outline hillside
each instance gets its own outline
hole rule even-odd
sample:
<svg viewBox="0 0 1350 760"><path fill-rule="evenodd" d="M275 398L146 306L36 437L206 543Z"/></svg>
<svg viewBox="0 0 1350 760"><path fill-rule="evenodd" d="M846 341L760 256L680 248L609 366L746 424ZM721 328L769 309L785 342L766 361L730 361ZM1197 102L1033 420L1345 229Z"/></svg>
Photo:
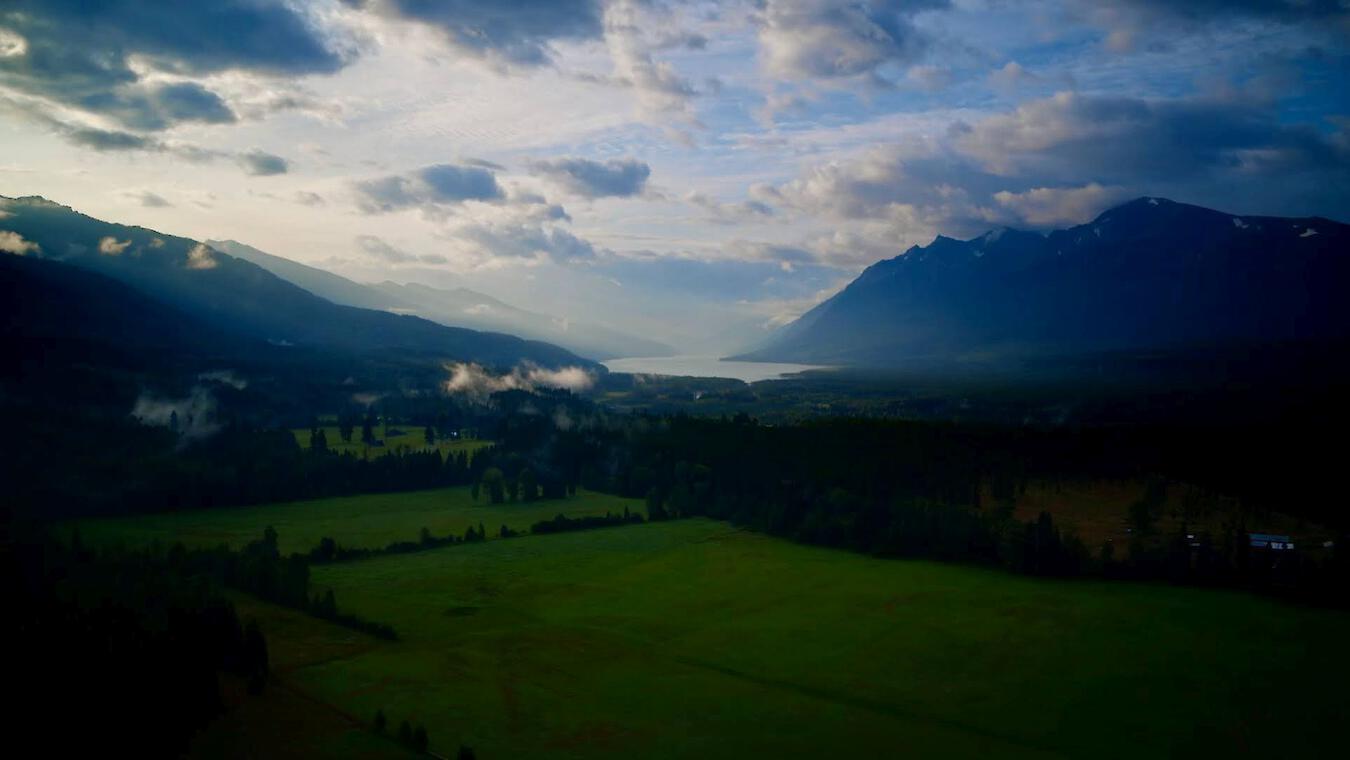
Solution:
<svg viewBox="0 0 1350 760"><path fill-rule="evenodd" d="M930 244L872 265L845 289L786 326L763 345L738 359L894 367L915 361L990 357L1013 358L1129 350L1164 350L1203 346L1330 340L1350 336L1350 307L1343 296L1350 276L1350 226L1322 218L1239 216L1156 198L1142 198L1104 212L1089 224L1043 234L1002 228L965 241L939 236Z"/></svg>
<svg viewBox="0 0 1350 760"><path fill-rule="evenodd" d="M416 317L334 304L259 267L192 240L145 229L104 222L42 198L3 199L6 214L0 227L24 240L28 255L56 260L111 277L224 332L283 346L298 346L423 357L432 361L464 360L505 368L527 361L549 367L592 364L560 347L506 335L449 327Z"/></svg>
<svg viewBox="0 0 1350 760"><path fill-rule="evenodd" d="M355 282L319 268L308 266L232 240L211 241L207 245L228 254L249 261L317 295L339 304L416 315L444 325L481 330L502 332L557 344L587 358L600 360L617 357L665 356L675 353L673 348L660 342L627 334L601 325L575 322L518 308L485 294L465 288L443 289L415 283L404 284L388 281L370 285Z"/></svg>

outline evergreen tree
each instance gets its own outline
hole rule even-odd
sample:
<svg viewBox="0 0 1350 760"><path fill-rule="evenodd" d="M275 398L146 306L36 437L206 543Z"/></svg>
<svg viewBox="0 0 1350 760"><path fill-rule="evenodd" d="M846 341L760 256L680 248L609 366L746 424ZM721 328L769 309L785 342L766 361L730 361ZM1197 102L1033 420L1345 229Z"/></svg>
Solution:
<svg viewBox="0 0 1350 760"><path fill-rule="evenodd" d="M437 437L436 430L429 423L424 430L424 436L427 446L432 447L436 446Z"/></svg>
<svg viewBox="0 0 1350 760"><path fill-rule="evenodd" d="M505 489L504 476L501 470L495 467L490 467L483 473L481 481L483 487L487 491L490 503L495 505L504 503Z"/></svg>
<svg viewBox="0 0 1350 760"><path fill-rule="evenodd" d="M376 421L373 412L368 411L363 420L362 427L362 442L367 445L373 444L375 440L374 432L373 432Z"/></svg>
<svg viewBox="0 0 1350 760"><path fill-rule="evenodd" d="M339 432L341 440L345 443L351 443L353 432L353 421L350 413L343 413L339 418Z"/></svg>
<svg viewBox="0 0 1350 760"><path fill-rule="evenodd" d="M426 730L424 726L419 724L414 730L412 738L412 747L419 752L426 752L428 748L428 738Z"/></svg>
<svg viewBox="0 0 1350 760"><path fill-rule="evenodd" d="M377 709L373 721L373 727L376 733L383 735L386 729L387 721L386 717L382 709Z"/></svg>
<svg viewBox="0 0 1350 760"><path fill-rule="evenodd" d="M398 731L398 740L405 745L410 745L412 741L412 730L410 725L406 719L401 722Z"/></svg>
<svg viewBox="0 0 1350 760"><path fill-rule="evenodd" d="M169 420L169 430L176 435L180 432L180 424L178 415L176 411L172 411Z"/></svg>
<svg viewBox="0 0 1350 760"><path fill-rule="evenodd" d="M456 760L477 760L474 751L469 747L461 745L456 756Z"/></svg>
<svg viewBox="0 0 1350 760"><path fill-rule="evenodd" d="M520 472L519 479L520 497L522 501L529 502L536 501L539 497L539 489L537 479L532 469L526 467Z"/></svg>

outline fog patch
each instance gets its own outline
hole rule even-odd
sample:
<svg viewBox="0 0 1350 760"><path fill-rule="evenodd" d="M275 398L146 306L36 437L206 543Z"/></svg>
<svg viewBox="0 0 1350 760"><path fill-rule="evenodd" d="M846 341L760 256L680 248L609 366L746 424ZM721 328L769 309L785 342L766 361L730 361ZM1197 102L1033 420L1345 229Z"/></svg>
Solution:
<svg viewBox="0 0 1350 760"><path fill-rule="evenodd" d="M113 236L108 236L100 239L98 247L99 253L104 255L115 256L121 255L131 244L131 239L119 243Z"/></svg>
<svg viewBox="0 0 1350 760"><path fill-rule="evenodd" d="M552 417L555 428L565 432L571 430L575 423L568 411L565 407L559 406L554 411Z"/></svg>
<svg viewBox="0 0 1350 760"><path fill-rule="evenodd" d="M242 390L248 387L248 380L237 374L232 370L218 370L214 371L204 372L198 375L199 380L216 382L233 387L237 390Z"/></svg>
<svg viewBox="0 0 1350 760"><path fill-rule="evenodd" d="M16 232L0 230L0 252L4 252L21 256L25 255L30 252L35 253L40 252L40 248L38 244L26 240Z"/></svg>
<svg viewBox="0 0 1350 760"><path fill-rule="evenodd" d="M451 377L442 385L446 392L455 395L464 395L477 400L484 400L493 393L509 390L533 391L537 388L552 388L580 392L588 389L594 385L595 377L592 371L576 365L552 370L529 364L519 365L510 372L502 375L493 375L478 364L470 363L455 363L446 367Z"/></svg>
<svg viewBox="0 0 1350 760"><path fill-rule="evenodd" d="M385 394L375 393L357 393L352 395L352 400L356 403L368 407L374 404L384 397Z"/></svg>
<svg viewBox="0 0 1350 760"><path fill-rule="evenodd" d="M201 385L193 387L186 397L177 399L162 397L144 392L134 404L131 415L143 424L172 429L179 437L181 445L209 437L221 429L221 425L216 418L216 400L209 389Z"/></svg>
<svg viewBox="0 0 1350 760"><path fill-rule="evenodd" d="M212 249L201 243L197 243L187 254L186 265L188 269L197 270L205 270L217 268L218 264L214 257Z"/></svg>

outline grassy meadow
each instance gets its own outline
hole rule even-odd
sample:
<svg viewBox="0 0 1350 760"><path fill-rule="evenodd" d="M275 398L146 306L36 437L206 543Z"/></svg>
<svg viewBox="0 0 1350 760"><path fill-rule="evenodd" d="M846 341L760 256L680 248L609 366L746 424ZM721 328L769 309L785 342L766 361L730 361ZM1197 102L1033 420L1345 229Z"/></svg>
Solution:
<svg viewBox="0 0 1350 760"><path fill-rule="evenodd" d="M344 546L358 548L381 548L393 542L416 540L422 527L428 528L434 536L462 535L468 527L483 524L492 538L503 524L515 530L527 530L531 524L562 513L572 517L622 512L626 508L646 514L641 501L581 490L566 499L490 505L484 495L475 501L468 486L419 491L361 495L265 505L139 515L128 518L82 520L77 523L82 540L97 545L121 544L129 546L182 541L187 546L212 546L224 544L236 549L260 537L268 524L277 530L281 553L307 552L324 537L332 537Z"/></svg>
<svg viewBox="0 0 1350 760"><path fill-rule="evenodd" d="M355 717L376 711L426 724L434 751L451 755L463 742L481 757L973 756L1312 755L1339 744L1336 734L1349 716L1342 691L1350 672L1343 643L1350 639L1350 614L1294 607L1239 593L1120 583L1047 581L957 565L883 560L789 543L706 520L692 520L491 542L314 568L315 586L332 588L344 609L394 625L402 640L320 655L285 672L294 687ZM262 620L279 653L287 650L287 633Z"/></svg>
<svg viewBox="0 0 1350 760"><path fill-rule="evenodd" d="M356 425L350 442L345 442L341 439L339 426L333 424L319 426L324 433L328 449L340 453L349 453L354 455L375 457L404 448L413 451L426 451L434 447L427 445L423 428L411 426L376 426L373 431L376 438L383 442L383 446L369 446L361 441L361 426ZM468 438L439 438L434 446L443 456L462 451L470 453L491 445L491 441ZM310 449L311 428L297 428L292 430L298 444L304 449Z"/></svg>

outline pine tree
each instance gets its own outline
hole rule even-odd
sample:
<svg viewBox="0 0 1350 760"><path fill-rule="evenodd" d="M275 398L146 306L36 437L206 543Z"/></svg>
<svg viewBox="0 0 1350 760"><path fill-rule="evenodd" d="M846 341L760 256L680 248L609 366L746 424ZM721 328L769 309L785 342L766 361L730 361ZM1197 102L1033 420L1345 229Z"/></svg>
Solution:
<svg viewBox="0 0 1350 760"><path fill-rule="evenodd" d="M376 733L383 735L386 729L387 721L386 717L382 709L377 709L373 722L373 727Z"/></svg>
<svg viewBox="0 0 1350 760"><path fill-rule="evenodd" d="M427 446L432 447L436 446L437 436L435 429L429 423L425 428L424 435Z"/></svg>
<svg viewBox="0 0 1350 760"><path fill-rule="evenodd" d="M412 747L419 752L425 752L428 748L428 737L425 727L419 724L414 730L412 738Z"/></svg>

